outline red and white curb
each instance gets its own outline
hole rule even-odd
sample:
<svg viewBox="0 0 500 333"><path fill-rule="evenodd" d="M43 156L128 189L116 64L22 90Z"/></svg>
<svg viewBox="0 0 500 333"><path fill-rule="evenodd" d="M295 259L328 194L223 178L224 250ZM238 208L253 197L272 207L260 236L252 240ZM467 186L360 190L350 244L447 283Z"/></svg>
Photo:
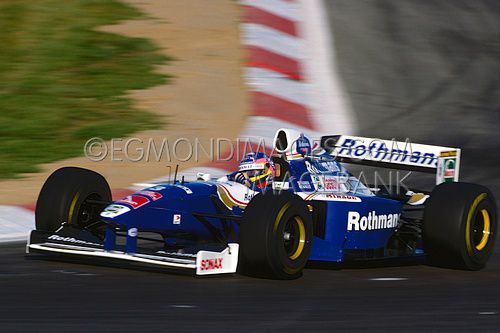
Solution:
<svg viewBox="0 0 500 333"><path fill-rule="evenodd" d="M327 134L355 134L354 121L335 65L333 47L326 16L321 0L239 0L243 10L243 22L241 26L241 40L247 52L247 59L244 71L246 82L250 89L251 113L241 134L240 139L255 143L254 147L265 144L267 150L271 151L273 137L277 129L282 127L299 129L314 139ZM14 206L0 206L0 242L24 240L34 227L34 215L32 211ZM185 170L180 173L187 180L195 179L198 172L209 173L213 177L222 176L236 169L243 153L250 151L240 143L239 154L234 154L233 158L223 161L214 161L202 166ZM123 196L128 195L131 191L148 184L135 184L128 189L120 190ZM149 181L148 183L160 183L170 178L166 176Z"/></svg>
<svg viewBox="0 0 500 333"><path fill-rule="evenodd" d="M321 0L240 0L244 13L241 28L241 40L247 51L247 59L244 71L247 84L250 89L251 107L252 114L247 118L246 124L240 136L240 140L248 140L255 143L254 147L262 147L262 142L271 151L273 137L278 128L295 128L315 138L330 134L352 134L356 132L355 124L334 59L333 42L330 35L328 19ZM218 177L236 169L241 154L228 161L213 161L204 166L183 171L187 180L194 179L199 171Z"/></svg>

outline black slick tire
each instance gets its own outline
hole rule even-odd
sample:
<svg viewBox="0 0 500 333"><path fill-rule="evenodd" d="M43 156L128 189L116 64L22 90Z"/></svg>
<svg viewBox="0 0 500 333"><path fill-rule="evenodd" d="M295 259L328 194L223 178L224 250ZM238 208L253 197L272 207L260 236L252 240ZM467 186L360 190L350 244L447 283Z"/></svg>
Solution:
<svg viewBox="0 0 500 333"><path fill-rule="evenodd" d="M424 249L433 265L458 269L477 270L482 269L486 264L493 250L497 228L497 216L495 200L490 191L484 186L466 183L444 183L437 186L432 192L430 197L427 201L424 214L423 235L423 241Z"/></svg>
<svg viewBox="0 0 500 333"><path fill-rule="evenodd" d="M240 256L241 272L246 275L277 279L292 279L300 277L309 257L312 245L313 231L312 217L305 202L297 195L287 192L276 194L269 192L254 197L246 208L241 222L239 239L240 243Z"/></svg>
<svg viewBox="0 0 500 333"><path fill-rule="evenodd" d="M53 172L47 179L42 188L38 197L35 213L36 229L40 231L52 232L58 229L62 223L67 223L72 226L82 228L87 226L97 221L102 210L111 199L111 192L108 184L104 177L93 171L81 168L73 167L64 167Z"/></svg>

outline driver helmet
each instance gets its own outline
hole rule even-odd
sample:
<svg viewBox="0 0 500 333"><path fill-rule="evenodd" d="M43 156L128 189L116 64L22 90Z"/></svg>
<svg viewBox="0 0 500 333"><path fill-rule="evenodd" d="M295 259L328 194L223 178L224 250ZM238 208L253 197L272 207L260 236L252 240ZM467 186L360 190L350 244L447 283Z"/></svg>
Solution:
<svg viewBox="0 0 500 333"><path fill-rule="evenodd" d="M244 177L248 181L256 186L261 189L265 187L271 182L275 172L274 164L270 158L265 154L261 152L252 153L247 154L240 162L239 167L239 171Z"/></svg>

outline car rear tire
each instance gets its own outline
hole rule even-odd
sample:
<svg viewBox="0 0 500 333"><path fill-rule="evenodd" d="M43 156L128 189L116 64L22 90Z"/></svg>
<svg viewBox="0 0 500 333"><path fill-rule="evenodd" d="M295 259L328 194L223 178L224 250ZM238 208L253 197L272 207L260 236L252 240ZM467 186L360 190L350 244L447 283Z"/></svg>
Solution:
<svg viewBox="0 0 500 333"><path fill-rule="evenodd" d="M425 252L427 253L431 263L438 266L461 269L478 270L485 266L492 252L497 229L497 219L496 204L493 196L487 188L476 184L462 183L444 183L437 186L432 192L430 197L427 201L424 214L423 235L423 243Z"/></svg>
<svg viewBox="0 0 500 333"><path fill-rule="evenodd" d="M73 167L64 167L53 172L46 181L42 188L37 201L35 213L36 229L41 231L52 232L58 229L62 223L68 223L69 225L81 228L88 226L97 221L102 210L111 199L111 192L108 184L104 177L93 171L81 168Z"/></svg>
<svg viewBox="0 0 500 333"><path fill-rule="evenodd" d="M260 194L254 197L246 208L241 222L239 239L240 245L240 270L243 274L260 277L279 279L293 279L302 275L302 271L308 260L312 246L313 230L312 217L305 202L295 194L285 192L278 195L272 193Z"/></svg>

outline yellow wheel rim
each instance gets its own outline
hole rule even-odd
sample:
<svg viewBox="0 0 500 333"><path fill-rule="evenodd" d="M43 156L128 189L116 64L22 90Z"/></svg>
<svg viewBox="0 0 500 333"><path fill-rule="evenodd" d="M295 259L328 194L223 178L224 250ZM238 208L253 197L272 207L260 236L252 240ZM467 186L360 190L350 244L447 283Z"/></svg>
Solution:
<svg viewBox="0 0 500 333"><path fill-rule="evenodd" d="M68 216L68 224L71 224L73 219L74 211L76 204L76 203L78 199L80 194L81 193L77 192L70 205Z"/></svg>
<svg viewBox="0 0 500 333"><path fill-rule="evenodd" d="M298 226L299 236L299 240L295 252L291 255L289 257L290 260L295 260L300 257L300 256L303 251L305 244L305 237L306 239L305 232L305 228L303 220L298 216L297 215L294 219L295 224Z"/></svg>
<svg viewBox="0 0 500 333"><path fill-rule="evenodd" d="M467 217L466 226L466 231L465 236L467 251L469 255L473 255L473 246L471 238L471 229L472 219L476 210L476 209L480 202L486 199L487 195L486 193L482 193L475 199L469 209Z"/></svg>
<svg viewBox="0 0 500 333"><path fill-rule="evenodd" d="M480 250L484 249L484 248L488 242L490 234L490 229L491 225L490 218L488 211L486 209L482 209L481 212L483 220L483 227L482 234L483 234L479 244L476 245L476 249L480 251Z"/></svg>

